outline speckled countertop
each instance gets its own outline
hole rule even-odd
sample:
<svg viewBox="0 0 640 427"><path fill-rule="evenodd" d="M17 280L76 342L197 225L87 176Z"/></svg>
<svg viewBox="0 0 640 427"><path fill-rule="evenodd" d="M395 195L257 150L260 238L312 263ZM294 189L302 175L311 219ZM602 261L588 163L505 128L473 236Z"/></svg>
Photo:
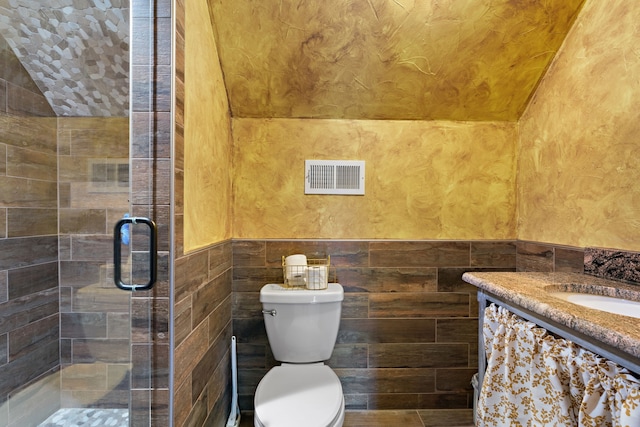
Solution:
<svg viewBox="0 0 640 427"><path fill-rule="evenodd" d="M577 305L549 295L547 291L552 290L579 291L640 301L640 287L620 282L602 279L587 275L572 273L539 273L511 272L488 273L473 272L464 274L463 280L513 305L518 306L565 326L586 336L620 350L627 354L640 360L640 319L606 312Z"/></svg>

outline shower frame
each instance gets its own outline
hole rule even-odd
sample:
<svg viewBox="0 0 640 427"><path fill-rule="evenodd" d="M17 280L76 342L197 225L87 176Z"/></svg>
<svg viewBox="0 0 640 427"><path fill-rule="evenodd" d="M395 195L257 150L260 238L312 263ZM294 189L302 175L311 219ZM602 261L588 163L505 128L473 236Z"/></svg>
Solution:
<svg viewBox="0 0 640 427"><path fill-rule="evenodd" d="M125 373L115 390L123 407L128 406L130 425L171 425L172 339L171 326L173 218L172 75L172 0L130 0L130 33L129 196L128 209L131 215L153 219L158 226L158 281L152 290L129 293L125 299L128 311L119 317L103 314L112 321L107 328L122 326L120 343L128 347L120 348L117 363L108 363ZM22 366L25 374L9 375L16 387L7 390L0 404L0 424L15 425L36 424L47 412L75 401L81 406L92 399L64 399L62 368L75 366L71 355L75 345L83 345L84 313L78 313L73 322L79 333L69 332L67 327L74 295L84 284L65 281L65 291L61 292L63 262L73 261L70 254L72 245L82 241L82 231L75 237L61 231L59 199L67 196L65 188L59 188L59 176L35 176L32 168L21 178L7 177L2 194L18 194L14 199L4 196L2 210L8 221L23 220L25 236L0 235L0 247L7 256L0 266L0 302L4 306L3 323L9 316L34 316L45 320L26 327L36 332L36 338L29 338L13 326L5 325L4 343L0 343L0 357L4 357L3 371ZM10 137L1 141L13 153L33 155L27 135L31 131L34 142L44 134L38 123L45 123L51 146L24 164L24 169L45 159L53 165L60 161L60 150L68 150L60 131L74 119L52 117L14 130L14 112L3 109L2 120ZM148 265L146 239L133 238L130 254L134 264ZM23 185L40 189L38 195L47 194L45 199L20 205L17 200L27 192L18 186ZM86 249L109 247L109 224L105 233L97 232L97 242L88 243ZM22 353L31 349L41 352L12 366L8 362L19 356L11 353L13 347ZM100 363L98 355L87 353L86 364L87 381L93 381L93 357ZM107 289L111 266L101 266L100 288ZM42 371L34 371L33 361L45 359ZM33 310L43 310L44 305L52 309L46 315L32 314ZM115 223L118 218L112 218L115 208L106 221ZM110 351L106 340L100 349ZM18 159L11 167L22 167ZM129 331L124 329L124 321L129 322ZM28 311L17 313L18 306ZM27 260L17 259L23 253ZM27 227L31 219L33 231ZM78 282L89 280L81 277Z"/></svg>

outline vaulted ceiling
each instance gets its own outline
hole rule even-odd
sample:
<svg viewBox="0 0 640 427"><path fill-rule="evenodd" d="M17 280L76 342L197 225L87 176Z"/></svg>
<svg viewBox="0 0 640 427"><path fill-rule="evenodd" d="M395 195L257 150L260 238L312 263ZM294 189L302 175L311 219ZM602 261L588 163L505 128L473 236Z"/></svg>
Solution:
<svg viewBox="0 0 640 427"><path fill-rule="evenodd" d="M233 117L446 120L517 120L569 30L584 0L208 0ZM128 108L128 22L129 0L88 1L68 0L0 0L0 32L58 115L126 115Z"/></svg>
<svg viewBox="0 0 640 427"><path fill-rule="evenodd" d="M302 118L452 120L517 120L564 39L585 0L222 0L208 0L233 117L298 117Z"/></svg>

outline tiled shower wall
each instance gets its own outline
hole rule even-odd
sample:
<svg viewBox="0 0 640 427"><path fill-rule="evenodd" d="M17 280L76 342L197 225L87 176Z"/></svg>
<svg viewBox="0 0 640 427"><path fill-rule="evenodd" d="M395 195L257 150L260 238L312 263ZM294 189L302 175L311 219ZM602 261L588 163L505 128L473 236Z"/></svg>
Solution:
<svg viewBox="0 0 640 427"><path fill-rule="evenodd" d="M255 388L268 369L276 364L269 347L259 301L259 290L264 283L282 283L281 255L303 253L310 257L331 257L330 280L342 283L345 293L339 336L333 356L328 362L341 379L348 409L390 409L445 408L460 409L472 407L473 392L470 381L477 368L477 305L475 288L460 280L463 272L473 270L516 270L516 244L512 241L411 241L235 240L233 244L233 330L238 339L239 385L241 409L252 409Z"/></svg>
<svg viewBox="0 0 640 427"><path fill-rule="evenodd" d="M132 32L131 37L131 142L131 203L133 215L153 219L158 226L158 281L151 291L135 292L132 296L132 388L131 425L168 425L170 393L169 367L170 353L169 309L170 253L171 219L171 107L171 32L172 0L132 0L131 5ZM148 242L144 239L133 242L133 258L138 261L135 266L146 265ZM142 275L148 278L144 270Z"/></svg>
<svg viewBox="0 0 640 427"><path fill-rule="evenodd" d="M63 407L90 407L127 408L129 403L130 322L130 294L115 288L112 275L113 251L113 224L129 210L129 130L128 117L58 118L59 163L60 303L61 386Z"/></svg>
<svg viewBox="0 0 640 427"><path fill-rule="evenodd" d="M24 116L55 117L55 113L44 96L9 46L4 37L0 35L0 112L6 114Z"/></svg>
<svg viewBox="0 0 640 427"><path fill-rule="evenodd" d="M48 388L26 389L22 388L44 375L57 372L59 361L58 267L57 204L56 121L52 111L16 58L6 46L4 39L0 36L0 313L0 425L26 425L24 417L34 412L27 400L29 394L38 399L40 409L45 413L57 409L59 402L57 375L53 375Z"/></svg>

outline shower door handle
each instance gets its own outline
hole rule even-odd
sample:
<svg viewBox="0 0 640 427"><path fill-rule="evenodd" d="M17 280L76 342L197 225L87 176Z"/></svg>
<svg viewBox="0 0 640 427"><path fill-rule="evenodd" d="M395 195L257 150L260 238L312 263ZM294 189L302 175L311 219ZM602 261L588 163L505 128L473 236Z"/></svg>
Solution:
<svg viewBox="0 0 640 427"><path fill-rule="evenodd" d="M126 217L119 220L114 227L114 281L116 286L121 289L129 291L141 291L151 289L157 280L157 225L150 219L142 217ZM146 224L150 228L149 239L149 281L145 284L127 284L122 281L121 251L123 227L128 224ZM125 242L127 245L129 242Z"/></svg>

